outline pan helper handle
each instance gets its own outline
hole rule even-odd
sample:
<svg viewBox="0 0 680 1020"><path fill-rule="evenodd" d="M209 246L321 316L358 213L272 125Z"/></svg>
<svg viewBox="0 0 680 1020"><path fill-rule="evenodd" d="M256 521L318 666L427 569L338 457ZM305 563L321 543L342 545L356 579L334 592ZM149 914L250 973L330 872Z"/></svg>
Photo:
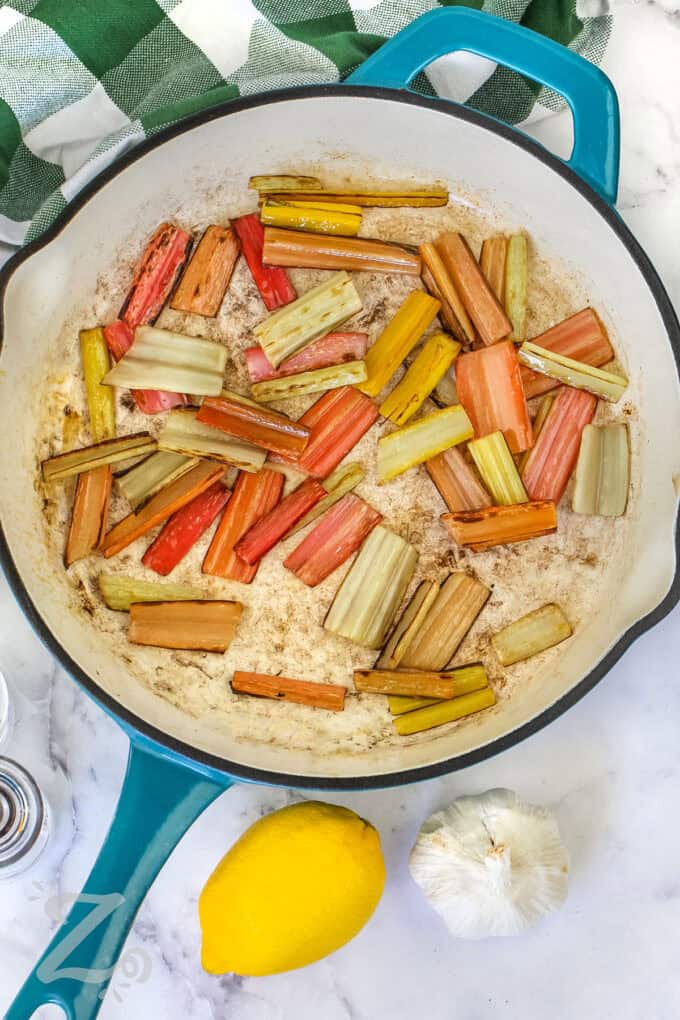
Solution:
<svg viewBox="0 0 680 1020"><path fill-rule="evenodd" d="M611 205L616 202L620 148L620 122L617 96L612 83L601 70L582 57L556 42L522 26L491 15L464 7L445 7L425 13L384 44L345 80L345 84L406 89L415 76L435 60L450 53L465 51L484 57L526 76L559 93L571 108L574 124L574 146L567 165Z"/></svg>
<svg viewBox="0 0 680 1020"><path fill-rule="evenodd" d="M61 1006L69 1020L95 1020L109 985L115 985L115 970L125 941L148 889L181 837L205 808L232 784L229 778L203 772L138 736L134 735L120 799L106 840L83 890L3 1020L28 1020L40 1006L51 1003Z"/></svg>

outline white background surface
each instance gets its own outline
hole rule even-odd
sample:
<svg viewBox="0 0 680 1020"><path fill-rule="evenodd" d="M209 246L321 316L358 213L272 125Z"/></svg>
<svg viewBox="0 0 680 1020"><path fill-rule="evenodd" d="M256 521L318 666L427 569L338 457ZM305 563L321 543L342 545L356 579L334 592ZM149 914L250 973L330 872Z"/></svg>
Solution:
<svg viewBox="0 0 680 1020"><path fill-rule="evenodd" d="M211 978L200 970L196 900L206 876L242 830L259 816L299 796L285 791L243 786L230 790L202 816L176 850L146 900L126 947L127 967L119 967L100 1015L105 1020L164 1016L164 1020L408 1020L422 1016L430 1020L679 1020L680 996L677 949L680 932L680 701L676 692L680 651L680 612L676 612L634 646L592 694L546 730L491 761L446 778L403 789L323 798L352 807L379 826L388 865L387 891L373 919L353 942L326 960L304 970L267 979ZM46 853L28 873L0 884L0 1012L4 1012L56 926L48 905L52 895L79 891L110 823L126 759L126 740L116 726L57 668L24 621L3 581L0 585L0 665L11 682L18 719L12 742L5 750L32 770L53 806L53 836ZM423 817L457 796L498 785L511 787L530 800L554 806L572 858L571 895L561 912L524 937L471 943L453 941L408 877L407 855ZM675 0L615 4L617 21L605 64L621 99L623 144L619 209L656 265L677 306L680 302L678 243L680 184L680 6ZM539 125L535 133L563 153L571 130L565 113Z"/></svg>

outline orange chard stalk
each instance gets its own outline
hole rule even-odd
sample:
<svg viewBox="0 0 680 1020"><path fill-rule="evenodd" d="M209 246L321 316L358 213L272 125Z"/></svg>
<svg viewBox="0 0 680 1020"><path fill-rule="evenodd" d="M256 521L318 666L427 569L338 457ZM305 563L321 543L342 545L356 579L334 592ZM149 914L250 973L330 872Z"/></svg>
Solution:
<svg viewBox="0 0 680 1020"><path fill-rule="evenodd" d="M234 231L229 227L210 225L204 233L175 291L170 307L175 310L210 317L216 316L224 297L240 252L240 243Z"/></svg>
<svg viewBox="0 0 680 1020"><path fill-rule="evenodd" d="M267 227L264 234L263 262L265 266L272 266L398 273L417 276L421 270L421 262L419 256L397 244L369 239L326 235Z"/></svg>
<svg viewBox="0 0 680 1020"><path fill-rule="evenodd" d="M152 603L138 603L130 605L130 619L128 637L132 643L172 649L193 650L223 653L227 650L232 640L243 609L241 603L228 601L183 601Z"/></svg>
<svg viewBox="0 0 680 1020"><path fill-rule="evenodd" d="M105 537L101 545L102 551L107 558L115 555L130 544L166 519L209 488L223 476L225 466L207 461L201 461L190 471L160 491L136 513L131 513L111 529Z"/></svg>
<svg viewBox="0 0 680 1020"><path fill-rule="evenodd" d="M534 500L552 500L555 504L559 503L577 462L583 428L593 420L598 400L593 394L564 385L558 393L547 416L535 445L531 450L522 474L522 480L530 498Z"/></svg>
<svg viewBox="0 0 680 1020"><path fill-rule="evenodd" d="M476 439L497 431L502 431L511 452L518 453L530 448L533 442L532 427L521 379L521 372L516 350L511 340L500 343L461 355L456 362L456 381L459 398L472 423Z"/></svg>
<svg viewBox="0 0 680 1020"><path fill-rule="evenodd" d="M446 300L437 286L433 277L426 265L423 263L421 274L421 279L425 289L428 293L439 301L441 306L438 314L442 323L459 342L466 344L467 342L461 330L459 322L455 315L451 306Z"/></svg>
<svg viewBox="0 0 680 1020"><path fill-rule="evenodd" d="M590 308L585 308L552 327L543 333L533 338L532 342L554 353L580 361L594 367L601 367L614 359L614 353L605 329L595 312ZM522 366L521 377L526 398L530 399L557 388L561 384L556 380Z"/></svg>
<svg viewBox="0 0 680 1020"><path fill-rule="evenodd" d="M303 454L298 458L283 458L284 462L316 478L325 479L349 453L379 417L379 410L372 399L350 386L326 392L299 418L299 424L311 430L310 440Z"/></svg>
<svg viewBox="0 0 680 1020"><path fill-rule="evenodd" d="M78 478L64 558L66 568L78 560L85 558L98 547L106 530L108 519L108 510L112 479L112 470L110 464L82 473Z"/></svg>
<svg viewBox="0 0 680 1020"><path fill-rule="evenodd" d="M300 680L277 676L243 671L235 671L232 682L233 692L297 703L333 711L343 711L346 693L346 688L342 686Z"/></svg>
<svg viewBox="0 0 680 1020"><path fill-rule="evenodd" d="M501 305L504 301L505 287L505 273L508 242L506 236L498 235L483 241L480 258L480 268L496 298Z"/></svg>
<svg viewBox="0 0 680 1020"><path fill-rule="evenodd" d="M477 333L454 282L439 252L434 244L428 242L421 245L419 250L423 264L423 281L430 292L442 302L440 314L443 320L457 339L465 345L471 345L477 338Z"/></svg>
<svg viewBox="0 0 680 1020"><path fill-rule="evenodd" d="M493 502L491 497L479 478L475 468L467 462L463 454L458 448L452 447L426 462L425 466L432 480L450 511L475 510L491 506Z"/></svg>
<svg viewBox="0 0 680 1020"><path fill-rule="evenodd" d="M494 506L475 511L463 511L444 514L441 518L456 542L476 552L484 551L498 545L519 542L553 533L557 528L556 505L550 500L541 500L510 506Z"/></svg>
<svg viewBox="0 0 680 1020"><path fill-rule="evenodd" d="M258 564L250 565L234 553L234 546L253 525L275 507L280 499L285 477L279 472L264 468L257 473L241 472L238 477L231 498L222 517L203 562L202 573L228 579L250 585L257 572Z"/></svg>
<svg viewBox="0 0 680 1020"><path fill-rule="evenodd" d="M458 233L449 232L441 235L436 242L436 247L468 314L472 320L484 344L491 345L509 336L512 330L512 325L505 312L486 280L464 237Z"/></svg>
<svg viewBox="0 0 680 1020"><path fill-rule="evenodd" d="M235 438L244 440L254 445L282 455L296 457L302 454L306 447L310 436L310 430L303 425L292 421L284 415L254 402L223 397L205 398L197 416L199 422L216 428Z"/></svg>

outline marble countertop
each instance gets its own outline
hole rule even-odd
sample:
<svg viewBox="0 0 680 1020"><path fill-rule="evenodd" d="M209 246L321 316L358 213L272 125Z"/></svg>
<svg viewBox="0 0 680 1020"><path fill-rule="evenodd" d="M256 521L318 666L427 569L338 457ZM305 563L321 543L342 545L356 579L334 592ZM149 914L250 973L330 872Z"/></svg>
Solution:
<svg viewBox="0 0 680 1020"><path fill-rule="evenodd" d="M680 785L680 704L675 663L680 662L680 610L638 641L594 691L550 727L493 760L439 780L385 792L324 795L324 799L352 807L379 827L388 864L388 886L377 913L356 939L333 956L301 971L265 979L211 978L200 967L196 900L205 878L224 851L253 820L299 796L284 790L241 785L226 793L205 812L179 845L146 899L126 946L127 962L118 968L100 1015L105 1020L162 1016L168 1020L408 1020L421 1014L431 1020L574 1020L677 1020L680 989L677 949L680 932L680 822L675 816ZM26 764L46 792L53 813L52 840L41 858L26 874L0 883L0 1013L4 1012L56 926L49 904L54 895L79 891L106 833L123 775L128 743L120 730L70 680L43 649L0 580L0 666L12 684L17 720L11 744L2 750ZM501 785L555 809L572 858L570 895L561 912L521 938L466 943L452 940L408 877L407 855L423 817L460 795ZM677 256L677 227L680 222L680 62L680 4L676 1L615 3L616 24L605 64L621 100L623 148L619 209L656 265L676 304L680 306L680 261ZM532 129L552 147L564 152L570 132L569 116L560 114Z"/></svg>

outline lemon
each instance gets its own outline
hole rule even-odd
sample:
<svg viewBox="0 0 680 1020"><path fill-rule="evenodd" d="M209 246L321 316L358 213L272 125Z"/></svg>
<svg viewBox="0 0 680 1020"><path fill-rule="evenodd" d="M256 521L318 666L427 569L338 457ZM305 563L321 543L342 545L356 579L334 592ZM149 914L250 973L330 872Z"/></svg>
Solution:
<svg viewBox="0 0 680 1020"><path fill-rule="evenodd" d="M318 802L303 802L280 809L253 824L225 855L205 885L198 904L203 937L202 964L209 973L233 972L246 976L262 976L302 967L331 953L353 938L367 922L380 900L385 880L385 868L378 834L374 827L347 808Z"/></svg>

